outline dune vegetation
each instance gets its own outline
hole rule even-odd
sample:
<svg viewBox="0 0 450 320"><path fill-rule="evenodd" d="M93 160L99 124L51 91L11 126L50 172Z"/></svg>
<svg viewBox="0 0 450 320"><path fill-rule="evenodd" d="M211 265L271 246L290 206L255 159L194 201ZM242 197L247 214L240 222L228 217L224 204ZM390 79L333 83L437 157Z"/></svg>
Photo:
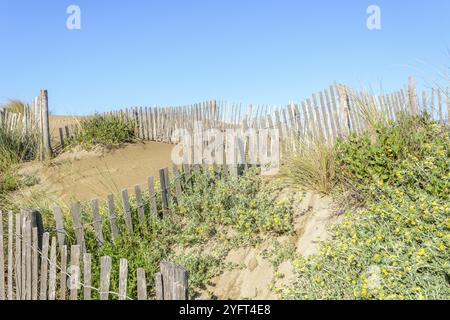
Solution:
<svg viewBox="0 0 450 320"><path fill-rule="evenodd" d="M121 234L115 241L109 240L98 246L88 204L81 204L87 250L93 255L93 286L98 288L99 257L107 255L111 256L115 266L120 258L129 260L129 274L135 276L137 268L142 267L149 276L157 272L160 260L168 260L182 264L188 269L191 298L206 292L211 279L226 271L241 267L224 262L230 250L242 247L257 247L269 239L275 246L268 257L275 269L284 261L290 262L294 271L293 277L282 287L273 286L273 291L283 299L450 299L450 131L448 125L432 120L429 115L414 115L398 114L395 122L389 122L370 111L369 129L362 133L339 138L333 145L318 141L300 141L284 158L280 175L269 180L259 176L257 167L247 170L242 176L217 179L216 173L210 170L187 177L182 173L183 194L174 202L169 213L162 219L151 210L149 195L144 195L145 220L138 220L138 208L135 197L130 198L134 229L134 234L128 233L124 216L119 214L117 221ZM301 255L292 244L285 246L276 245L276 237L294 235L295 198L300 196L286 189L286 185L297 190L312 190L332 197L337 207L334 214L343 216L343 220L332 227L330 239L321 244L318 253L307 257ZM38 150L36 139L22 136L19 132L7 132L0 129L0 200L6 203L9 194L27 183L17 173L16 166L22 161L35 158ZM96 146L114 148L136 141L133 124L114 117L96 116L81 120L79 134L68 141L68 148L78 146L88 150ZM46 228L54 233L55 228L52 208L37 205L41 210ZM102 226L105 239L111 239L107 205L103 203L100 207L100 213L105 222ZM67 245L76 243L71 218L66 217ZM111 276L111 291L117 291L119 270L113 268ZM127 291L130 297L136 297L136 281L131 281ZM154 279L150 277L147 284L150 295L154 294ZM171 180L171 192L175 199L175 181ZM162 210L161 201L158 197L157 209Z"/></svg>
<svg viewBox="0 0 450 320"><path fill-rule="evenodd" d="M426 116L404 116L397 122L386 126L380 123L376 125L375 135L369 133L339 141L334 148L337 196L343 190L350 190L361 203L362 209L346 212L343 222L335 226L332 231L333 238L322 245L318 254L309 258L297 257L294 262L297 277L291 286L280 291L285 299L450 299L450 131L448 127L431 120Z"/></svg>

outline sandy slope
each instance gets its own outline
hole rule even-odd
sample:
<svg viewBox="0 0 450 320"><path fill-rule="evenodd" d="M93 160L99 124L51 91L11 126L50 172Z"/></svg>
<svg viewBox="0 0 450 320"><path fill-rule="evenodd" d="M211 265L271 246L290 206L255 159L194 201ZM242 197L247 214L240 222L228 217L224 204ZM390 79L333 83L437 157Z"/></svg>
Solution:
<svg viewBox="0 0 450 320"><path fill-rule="evenodd" d="M40 184L34 187L47 191L50 197L67 202L74 199L86 201L96 197L105 198L108 193L118 193L122 188L127 188L131 191L135 184L141 184L146 189L147 177L152 176L158 177L159 168L170 167L170 158L172 145L154 142L147 142L128 145L119 149L107 152L95 151L78 151L66 153L52 160L50 164L45 164L37 162L25 164L22 170L23 173L35 175L40 178Z"/></svg>

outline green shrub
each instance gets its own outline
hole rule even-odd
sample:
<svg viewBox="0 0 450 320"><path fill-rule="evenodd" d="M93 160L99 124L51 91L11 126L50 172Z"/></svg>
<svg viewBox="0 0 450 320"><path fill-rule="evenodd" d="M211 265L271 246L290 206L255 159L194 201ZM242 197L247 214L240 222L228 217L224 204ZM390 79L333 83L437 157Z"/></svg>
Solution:
<svg viewBox="0 0 450 320"><path fill-rule="evenodd" d="M119 117L111 116L96 115L94 117L81 120L80 125L79 132L76 136L69 140L68 144L69 146L80 145L85 148L89 149L98 145L109 148L120 146L121 144L133 142L135 138L134 123L125 120Z"/></svg>
<svg viewBox="0 0 450 320"><path fill-rule="evenodd" d="M448 136L448 129L433 122L426 115L416 117L403 117L403 121L392 123L389 127L379 124L376 128L376 141L372 141L373 137L368 134L360 136L352 135L346 140L337 141L336 150L337 165L340 179L344 181L350 181L357 184L359 188L363 188L372 181L384 183L403 183L401 176L401 171L405 171L405 165L411 161L418 161L430 156L438 155L445 158L448 148L444 143ZM430 150L433 143L434 149Z"/></svg>
<svg viewBox="0 0 450 320"><path fill-rule="evenodd" d="M216 231L214 226L229 226L239 231L244 235L250 237L262 232L267 232L275 234L281 234L291 231L293 215L291 205L288 201L277 203L275 201L276 194L274 185L265 186L261 177L257 175L255 170L247 170L242 177L236 178L231 177L226 180L217 180L212 173L197 177L193 188L187 191L179 202L177 210L182 215L186 216L189 222L189 229L202 235L206 240Z"/></svg>
<svg viewBox="0 0 450 320"><path fill-rule="evenodd" d="M102 227L104 238L108 240L101 247L97 246L89 205L84 204L82 208L82 217L85 227L86 250L92 254L92 286L98 288L99 284L100 257L107 255L112 257L111 292L118 292L118 265L121 258L128 259L129 284L127 289L129 297L137 297L137 291L135 278L137 268L144 268L147 278L149 295L154 295L154 274L159 271L159 263L163 260L173 261L186 267L189 272L190 296L195 296L200 290L205 289L209 280L224 271L227 266L224 262L227 253L234 247L247 244L255 244L268 234L286 234L292 231L293 210L290 201L279 202L275 201L278 185L265 183L255 170L248 170L244 176L237 178L217 179L212 171L193 175L190 181L183 175L181 180L185 189L181 197L174 201L176 195L172 194L173 205L170 212L162 219L154 215L150 210L148 193L144 194L145 221L139 221L135 197L130 198L134 231L133 235L127 232L124 216L119 213L116 221L121 233L116 240L112 242L107 208L104 203L99 210L104 219ZM68 245L75 242L71 217L64 220ZM49 230L55 229L51 211L44 211L44 222ZM206 253L202 247L216 243L218 248L211 248ZM161 210L161 198L157 196L157 207ZM122 204L118 201L115 208L121 208ZM171 190L174 191L174 181L171 181ZM93 291L94 298L99 294ZM159 186L154 186L157 191Z"/></svg>
<svg viewBox="0 0 450 320"><path fill-rule="evenodd" d="M450 293L450 151L450 133L448 128L431 121L426 117L404 117L401 122L387 128L379 127L377 131L377 141L372 143L366 134L337 144L337 170L346 183L354 184L367 200L366 208L345 216L344 221L333 228L333 239L322 245L317 255L306 259L299 257L294 262L297 277L293 285L283 291L283 298L291 299L450 299Z"/></svg>

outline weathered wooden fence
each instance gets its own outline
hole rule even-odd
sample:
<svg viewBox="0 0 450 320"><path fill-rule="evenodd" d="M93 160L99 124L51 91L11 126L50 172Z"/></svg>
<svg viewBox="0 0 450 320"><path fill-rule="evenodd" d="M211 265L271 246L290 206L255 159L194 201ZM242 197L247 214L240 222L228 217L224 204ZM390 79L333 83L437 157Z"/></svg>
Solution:
<svg viewBox="0 0 450 320"><path fill-rule="evenodd" d="M33 138L37 139L39 147L38 155L41 160L51 158L53 151L50 136L48 100L48 95L47 90L41 90L39 96L34 99L31 105L26 103L24 106L23 112L19 113L0 109L0 128L3 130L14 132L21 134L24 139L28 139Z"/></svg>
<svg viewBox="0 0 450 320"><path fill-rule="evenodd" d="M94 298L101 300L107 300L111 298L121 300L128 300L133 299L148 300L148 288L146 275L143 268L137 268L136 277L130 276L128 270L128 262L125 258L118 261L119 267L118 292L110 291L112 266L113 261L110 256L104 256L100 258L99 287L93 287L93 282L92 255L84 250L82 245L58 245L57 237L43 230L40 221L39 213L28 210L23 210L19 213L8 212L6 220L0 210L0 300L90 300ZM156 299L165 300L183 300L188 299L188 275L186 270L180 266L167 262L161 262L161 271L155 274L156 290ZM130 279L136 279L137 294L133 297L128 296L127 291ZM7 227L3 227L5 219Z"/></svg>
<svg viewBox="0 0 450 320"><path fill-rule="evenodd" d="M165 215L170 214L172 207L177 203L184 192L192 189L196 174L209 169L196 165L184 165L182 170L177 165L172 165L173 178L169 177L169 168L160 169L159 181L153 177L148 177L146 186L134 185L134 198L132 202L127 188L121 190L119 197L109 194L103 201L97 198L92 199L89 204L83 206L78 202L73 202L66 214L62 208L58 206L53 207L55 231L60 248L67 244L67 233L75 234L75 244L79 245L84 252L86 247L85 234L91 230L95 233L96 243L100 247L107 241L114 241L124 232L131 235L141 231L140 226L145 224L146 214L163 219ZM230 172L223 166L215 166L214 171L214 179L221 179L230 176ZM106 208L107 216L99 213L101 204ZM109 229L110 239L107 239L103 232L105 228ZM72 217L71 221L65 221L63 217ZM82 208L91 212L83 214ZM119 225L118 219L125 222ZM135 226L133 221L137 221L139 225ZM70 226L71 230L66 230L66 226Z"/></svg>
<svg viewBox="0 0 450 320"><path fill-rule="evenodd" d="M111 257L100 257L100 287L96 288L91 285L92 264L91 255L86 248L86 234L93 230L97 246L101 248L107 240L113 242L125 232L127 236L132 236L140 232L144 232L146 215L152 215L161 219L171 212L172 208L185 191L192 188L197 174L210 169L196 165L184 165L181 170L173 164L173 177L169 178L169 168L160 169L159 182L150 176L144 189L139 185L134 186L134 202L130 201L128 190L124 188L120 193L120 199L116 199L113 194L109 194L103 203L107 208L107 215L102 214L100 209L101 201L97 198L93 199L85 206L78 202L72 203L67 214L58 206L53 207L54 219L54 226L44 226L38 210L25 209L15 215L10 211L6 219L0 211L0 299L82 299L87 300L92 299L92 291L98 292L99 299L105 300L112 296L121 299L136 298L126 296L128 276L127 259L119 260L119 292L110 292L111 264ZM156 299L188 299L188 273L183 267L167 262L161 262L161 271L155 275ZM138 268L136 276L137 299L147 299L147 283L144 269ZM218 179L229 177L231 173L224 167L215 166L213 178ZM110 228L110 239L104 235L105 228ZM68 240L68 235L74 235L74 239ZM2 228L5 220L8 228ZM138 221L139 225L134 225L132 221ZM63 217L71 217L69 222ZM89 208L90 212L81 212ZM118 223L119 219L125 223Z"/></svg>
<svg viewBox="0 0 450 320"><path fill-rule="evenodd" d="M118 117L134 123L137 137L144 140L174 143L173 134L177 129L185 129L193 132L197 124L206 129L216 129L222 131L229 129L254 130L277 129L284 146L289 145L292 140L297 138L314 139L320 138L332 142L353 132L362 132L368 126L367 109L377 110L384 114L386 121L395 121L400 112L415 114L426 112L434 119L445 123L449 123L450 105L449 88L439 87L421 91L420 98L415 85L414 78L410 77L408 86L399 91L387 94L374 95L349 89L347 86L337 83L299 103L292 102L284 106L253 105L245 106L241 104L213 100L187 106L171 107L134 107L104 113L100 115ZM23 115L0 110L0 126L15 130L19 129L25 132L39 132L40 154L42 159L49 158L54 151L58 151L63 147L67 138L76 135L79 130L77 125L66 126L58 129L59 144L51 142L48 115L48 95L46 90L41 90L40 94L31 105L26 106Z"/></svg>
<svg viewBox="0 0 450 320"><path fill-rule="evenodd" d="M373 95L367 92L359 92L337 83L299 103L292 102L285 106L252 105L246 106L240 104L217 101L208 101L192 105L175 107L140 107L128 108L104 113L100 115L118 117L134 123L136 135L139 139L170 143L174 143L173 134L177 129L185 129L193 133L196 125L200 125L204 129L217 129L223 132L227 129L256 130L277 129L284 146L289 146L291 141L299 138L308 139L322 139L331 143L338 138L354 132L359 133L366 129L370 120L370 113L377 111L384 116L384 121L395 121L401 112L409 114L416 114L426 112L434 119L445 123L449 123L450 105L449 88L434 87L428 91L422 90L420 99L413 78L410 77L408 86L399 91L387 94ZM68 128L60 128L60 142L64 145L64 135L69 136Z"/></svg>

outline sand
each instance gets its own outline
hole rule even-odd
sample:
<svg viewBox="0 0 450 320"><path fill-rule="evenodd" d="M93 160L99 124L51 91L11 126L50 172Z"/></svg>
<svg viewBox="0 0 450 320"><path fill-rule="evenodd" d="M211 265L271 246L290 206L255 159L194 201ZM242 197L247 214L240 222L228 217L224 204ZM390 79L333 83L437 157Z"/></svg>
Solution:
<svg viewBox="0 0 450 320"><path fill-rule="evenodd" d="M31 174L39 177L40 181L39 185L35 186L47 193L49 197L67 203L73 200L87 201L95 197L105 199L108 193L116 194L126 187L131 192L135 184L140 184L145 189L148 176L159 176L159 169L166 167L172 168L170 160L172 145L155 142L147 142L128 145L122 148L110 151L89 151L77 150L60 155L49 163L41 163L37 162L25 164L21 173Z"/></svg>

